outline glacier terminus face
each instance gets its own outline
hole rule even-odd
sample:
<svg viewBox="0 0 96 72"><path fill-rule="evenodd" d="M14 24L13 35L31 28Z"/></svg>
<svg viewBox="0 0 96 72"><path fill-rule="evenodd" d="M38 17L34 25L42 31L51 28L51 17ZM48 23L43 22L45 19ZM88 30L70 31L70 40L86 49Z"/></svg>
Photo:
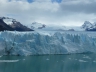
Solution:
<svg viewBox="0 0 96 72"><path fill-rule="evenodd" d="M79 53L96 53L96 33L94 32L85 32L81 31L83 32L69 31L39 31L35 32L37 31L27 32L22 32L12 31L14 32L8 31L3 31L5 32L0 32L0 55L9 55L7 54L12 55L35 55L52 54L62 54Z"/></svg>

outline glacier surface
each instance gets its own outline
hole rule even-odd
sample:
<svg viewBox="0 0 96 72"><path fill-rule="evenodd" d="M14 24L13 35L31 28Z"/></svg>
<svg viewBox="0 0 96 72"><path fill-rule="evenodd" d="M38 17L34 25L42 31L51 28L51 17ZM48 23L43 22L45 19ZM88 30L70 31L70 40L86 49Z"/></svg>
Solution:
<svg viewBox="0 0 96 72"><path fill-rule="evenodd" d="M35 55L50 54L63 54L78 53L85 53L89 52L96 53L96 33L94 32L81 32L59 31L41 31L35 32L37 31L31 32L22 32L12 31L14 32L8 31L3 31L5 32L0 32L0 55L7 55L7 52L10 51L9 55Z"/></svg>

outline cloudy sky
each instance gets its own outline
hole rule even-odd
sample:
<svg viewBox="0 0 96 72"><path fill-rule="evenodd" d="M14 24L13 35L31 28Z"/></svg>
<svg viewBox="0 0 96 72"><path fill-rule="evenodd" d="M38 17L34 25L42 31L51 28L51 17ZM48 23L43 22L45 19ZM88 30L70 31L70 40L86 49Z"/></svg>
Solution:
<svg viewBox="0 0 96 72"><path fill-rule="evenodd" d="M73 26L79 26L83 24L84 22L85 21L96 22L96 0L0 0L0 16L5 16L9 17L14 18L22 23L26 25L30 25L33 21L41 23L45 24L49 25L47 24L53 25L51 24L58 25Z"/></svg>

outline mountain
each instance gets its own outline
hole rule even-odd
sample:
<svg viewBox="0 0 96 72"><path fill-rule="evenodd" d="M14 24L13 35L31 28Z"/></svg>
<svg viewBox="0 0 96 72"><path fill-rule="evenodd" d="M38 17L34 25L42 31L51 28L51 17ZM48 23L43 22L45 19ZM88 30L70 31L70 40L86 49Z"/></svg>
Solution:
<svg viewBox="0 0 96 72"><path fill-rule="evenodd" d="M8 25L11 27L15 30L18 31L33 31L33 30L23 25L19 22L15 20L12 20L12 24Z"/></svg>
<svg viewBox="0 0 96 72"><path fill-rule="evenodd" d="M33 30L25 26L18 21L15 20L15 19L7 17L0 17L0 31L8 30L11 31L15 31L13 30L20 31L33 31Z"/></svg>
<svg viewBox="0 0 96 72"><path fill-rule="evenodd" d="M11 28L13 29L11 30L22 31L33 31L33 30L25 26L18 21L15 20L15 19L7 17L0 17L1 21L2 19L5 26L6 25L10 27ZM9 28L8 30L10 30Z"/></svg>
<svg viewBox="0 0 96 72"><path fill-rule="evenodd" d="M46 25L41 23L35 22L34 21L31 25L31 29L35 30L39 30L50 31L64 31L65 26L57 26L53 24Z"/></svg>
<svg viewBox="0 0 96 72"><path fill-rule="evenodd" d="M37 30L50 31L96 31L96 22L92 23L88 21L85 21L83 25L81 26L72 26L74 27L70 26L64 26L60 25L58 26L57 24L57 26L53 24L46 25L41 23L35 22L32 23L30 27L27 27L25 26L15 19L7 17L0 17L0 31L8 30L12 31L16 30L17 31L32 31Z"/></svg>
<svg viewBox="0 0 96 72"><path fill-rule="evenodd" d="M96 31L96 22L92 23L88 21L85 21L83 25L80 27L86 30L84 31Z"/></svg>
<svg viewBox="0 0 96 72"><path fill-rule="evenodd" d="M33 22L30 27L31 29L36 30L51 31L84 31L84 29L83 29L79 26L67 26L61 25L57 26L59 25L50 24L48 25L36 22Z"/></svg>
<svg viewBox="0 0 96 72"><path fill-rule="evenodd" d="M15 30L8 25L0 18L0 31L8 30L12 31Z"/></svg>
<svg viewBox="0 0 96 72"><path fill-rule="evenodd" d="M35 22L34 21L31 25L31 29L35 30L40 29L42 29L46 27L46 25L41 23Z"/></svg>

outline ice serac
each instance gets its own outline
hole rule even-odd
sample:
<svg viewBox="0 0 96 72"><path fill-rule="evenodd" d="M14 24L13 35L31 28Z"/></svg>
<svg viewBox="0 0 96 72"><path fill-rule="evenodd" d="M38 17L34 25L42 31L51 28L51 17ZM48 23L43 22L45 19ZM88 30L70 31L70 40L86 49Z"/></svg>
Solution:
<svg viewBox="0 0 96 72"><path fill-rule="evenodd" d="M50 54L62 54L77 53L90 53L88 52L96 53L96 33L92 32L68 32L70 31L62 32L53 32L55 31L47 32L44 31L40 32L14 32L7 31L3 32L0 32L0 54L4 55L8 54L9 51L9 55L35 55Z"/></svg>

